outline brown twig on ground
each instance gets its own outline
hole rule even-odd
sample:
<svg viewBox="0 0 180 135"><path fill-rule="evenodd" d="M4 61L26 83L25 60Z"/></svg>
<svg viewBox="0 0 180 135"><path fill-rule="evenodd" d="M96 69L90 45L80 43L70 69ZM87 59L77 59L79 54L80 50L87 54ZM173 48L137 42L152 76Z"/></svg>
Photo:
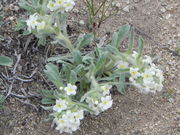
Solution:
<svg viewBox="0 0 180 135"><path fill-rule="evenodd" d="M18 55L17 56L17 60L13 70L13 75L15 75L17 67L21 58L21 54L20 54ZM11 93L15 80L13 79L9 88L8 91L7 96L6 94L5 99L8 98L8 97Z"/></svg>
<svg viewBox="0 0 180 135"><path fill-rule="evenodd" d="M33 104L29 103L26 99L26 101L24 101L18 98L15 99L22 103L28 105L32 107L38 112L39 109Z"/></svg>

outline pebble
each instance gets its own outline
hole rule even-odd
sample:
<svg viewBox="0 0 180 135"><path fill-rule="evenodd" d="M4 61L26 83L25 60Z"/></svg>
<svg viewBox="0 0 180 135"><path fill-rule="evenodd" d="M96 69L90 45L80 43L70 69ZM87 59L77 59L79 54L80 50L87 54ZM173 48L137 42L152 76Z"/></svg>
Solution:
<svg viewBox="0 0 180 135"><path fill-rule="evenodd" d="M166 9L163 7L160 9L162 13L166 12Z"/></svg>
<svg viewBox="0 0 180 135"><path fill-rule="evenodd" d="M85 24L84 20L81 20L80 19L79 24L84 25Z"/></svg>
<svg viewBox="0 0 180 135"><path fill-rule="evenodd" d="M129 5L125 7L124 6L123 11L128 12L129 12Z"/></svg>
<svg viewBox="0 0 180 135"><path fill-rule="evenodd" d="M171 14L167 14L165 17L165 19L169 19L171 16Z"/></svg>
<svg viewBox="0 0 180 135"><path fill-rule="evenodd" d="M134 0L135 4L136 3L140 2L140 0Z"/></svg>

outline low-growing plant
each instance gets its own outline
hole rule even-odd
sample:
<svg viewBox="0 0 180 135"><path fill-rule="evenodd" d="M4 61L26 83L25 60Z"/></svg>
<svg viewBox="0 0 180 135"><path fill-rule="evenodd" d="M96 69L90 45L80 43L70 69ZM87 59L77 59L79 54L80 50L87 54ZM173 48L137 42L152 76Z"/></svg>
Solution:
<svg viewBox="0 0 180 135"><path fill-rule="evenodd" d="M33 34L39 39L38 44L39 45L45 45L46 41L46 38L49 37L53 39L53 43L57 43L60 39L62 42L60 43L66 44L70 44L70 41L67 41L67 36L66 22L67 12L68 12L73 8L75 4L73 0L20 0L19 5L23 8L28 11L29 16L29 20L24 19L20 19L17 24L16 29L17 30L21 30L21 29L25 30L24 33L25 35L28 34L32 33Z"/></svg>
<svg viewBox="0 0 180 135"><path fill-rule="evenodd" d="M111 107L113 102L110 92L112 87L116 87L120 93L124 94L127 85L132 85L138 88L140 92L145 93L154 93L162 90L162 83L164 79L162 73L153 62L150 56L143 56L143 52L144 42L142 38L139 38L139 47L138 52L133 51L134 41L134 33L132 28L128 25L124 25L118 31L113 34L112 41L107 45L103 45L103 47L97 47L93 50L87 54L83 54L80 50L79 46L85 46L89 44L92 39L92 36L86 35L82 37L72 46L74 47L68 54L61 56L57 56L49 58L47 62L55 62L61 66L59 67L51 63L47 64L44 71L50 81L55 85L57 89L53 90L41 90L41 93L46 97L42 99L42 103L49 106L43 108L54 111L50 115L50 117L57 125L56 129L62 132L69 132L71 133L79 128L80 124L80 120L84 119L84 113L89 113L97 115ZM123 40L127 37L130 32L130 42L127 51L123 52L119 50L119 48Z"/></svg>
<svg viewBox="0 0 180 135"><path fill-rule="evenodd" d="M144 41L140 36L139 41L139 47L137 52L133 51L134 45L134 33L133 28L128 25L123 25L118 31L113 34L112 39L108 44L99 44L89 52L82 52L81 50L91 44L95 35L91 34L80 35L76 42L72 43L68 37L66 29L66 12L72 9L75 4L73 0L37 0L29 1L21 0L20 5L30 13L29 19L24 21L25 25L18 24L19 27L26 26L28 32L36 35L40 39L39 42L43 44L47 36L52 38L53 44L60 44L70 50L65 54L48 58L48 63L45 67L44 71L49 80L57 87L49 90L40 90L41 94L43 95L42 104L44 104L43 108L47 110L51 110L49 117L56 125L56 129L62 132L66 132L71 133L79 129L80 121L84 118L84 114L88 113L97 115L112 107L113 101L110 91L112 87L116 88L120 93L124 94L126 89L127 85L132 85L138 88L141 93L154 93L162 90L163 76L162 72L153 62L150 56L143 56ZM119 50L123 40L127 38L129 34L129 45L126 51Z"/></svg>

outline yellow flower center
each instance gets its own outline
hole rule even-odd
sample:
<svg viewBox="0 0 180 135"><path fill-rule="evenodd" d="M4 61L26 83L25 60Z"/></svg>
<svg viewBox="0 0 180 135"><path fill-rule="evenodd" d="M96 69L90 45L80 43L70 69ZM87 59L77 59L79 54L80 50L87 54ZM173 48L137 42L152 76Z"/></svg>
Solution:
<svg viewBox="0 0 180 135"><path fill-rule="evenodd" d="M62 105L60 104L57 105L58 108L62 108Z"/></svg>
<svg viewBox="0 0 180 135"><path fill-rule="evenodd" d="M145 74L145 78L150 78L150 75L149 74Z"/></svg>
<svg viewBox="0 0 180 135"><path fill-rule="evenodd" d="M138 73L135 71L133 71L132 74L134 76Z"/></svg>
<svg viewBox="0 0 180 135"><path fill-rule="evenodd" d="M105 106L108 102L106 101L104 101Z"/></svg>
<svg viewBox="0 0 180 135"><path fill-rule="evenodd" d="M121 65L118 67L122 68L125 68L125 65Z"/></svg>
<svg viewBox="0 0 180 135"><path fill-rule="evenodd" d="M64 120L60 120L61 123L65 123L65 121Z"/></svg>
<svg viewBox="0 0 180 135"><path fill-rule="evenodd" d="M72 88L68 88L68 92L73 92L73 89Z"/></svg>
<svg viewBox="0 0 180 135"><path fill-rule="evenodd" d="M67 3L66 6L66 7L70 7L71 5L71 3Z"/></svg>
<svg viewBox="0 0 180 135"><path fill-rule="evenodd" d="M63 2L60 0L58 2L59 5L62 5Z"/></svg>
<svg viewBox="0 0 180 135"><path fill-rule="evenodd" d="M54 7L54 3L52 3L51 2L50 7Z"/></svg>

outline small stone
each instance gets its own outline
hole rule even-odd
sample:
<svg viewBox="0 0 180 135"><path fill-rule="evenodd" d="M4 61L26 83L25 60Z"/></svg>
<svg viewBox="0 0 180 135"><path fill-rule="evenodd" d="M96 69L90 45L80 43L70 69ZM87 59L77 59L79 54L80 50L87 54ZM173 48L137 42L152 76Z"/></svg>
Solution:
<svg viewBox="0 0 180 135"><path fill-rule="evenodd" d="M166 9L163 7L160 9L162 13L166 12Z"/></svg>
<svg viewBox="0 0 180 135"><path fill-rule="evenodd" d="M165 19L169 19L171 16L171 14L167 14L165 18Z"/></svg>
<svg viewBox="0 0 180 135"><path fill-rule="evenodd" d="M73 11L75 13L79 13L79 10L75 8Z"/></svg>
<svg viewBox="0 0 180 135"><path fill-rule="evenodd" d="M140 2L140 0L134 0L135 4L136 3Z"/></svg>
<svg viewBox="0 0 180 135"><path fill-rule="evenodd" d="M85 24L84 20L81 20L80 19L79 24L84 25Z"/></svg>
<svg viewBox="0 0 180 135"><path fill-rule="evenodd" d="M168 100L170 103L174 103L174 99L173 98L169 98ZM179 111L180 111L180 110L179 109Z"/></svg>
<svg viewBox="0 0 180 135"><path fill-rule="evenodd" d="M178 108L177 107L176 112L180 114L180 108Z"/></svg>
<svg viewBox="0 0 180 135"><path fill-rule="evenodd" d="M129 6L127 6L123 8L123 11L128 12L129 12Z"/></svg>

